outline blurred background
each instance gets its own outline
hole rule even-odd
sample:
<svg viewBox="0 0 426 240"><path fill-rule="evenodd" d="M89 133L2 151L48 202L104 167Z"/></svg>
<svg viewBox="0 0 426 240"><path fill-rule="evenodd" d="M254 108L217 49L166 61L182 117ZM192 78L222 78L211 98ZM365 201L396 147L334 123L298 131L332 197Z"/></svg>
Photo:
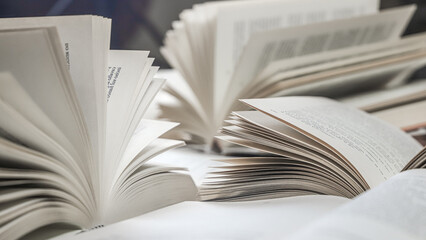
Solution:
<svg viewBox="0 0 426 240"><path fill-rule="evenodd" d="M171 28L172 21L177 20L180 12L185 9L191 8L193 4L198 3L205 2L205 0L36 0L0 0L0 17L24 17L37 16L92 14L112 18L112 26L111 49L118 49L151 50L151 57L155 57L155 65L165 68L170 68L159 52L159 48L162 44L163 37L166 31ZM426 0L382 0L380 8L383 9L408 4L418 4L418 9L405 34L409 34L419 32L426 31Z"/></svg>

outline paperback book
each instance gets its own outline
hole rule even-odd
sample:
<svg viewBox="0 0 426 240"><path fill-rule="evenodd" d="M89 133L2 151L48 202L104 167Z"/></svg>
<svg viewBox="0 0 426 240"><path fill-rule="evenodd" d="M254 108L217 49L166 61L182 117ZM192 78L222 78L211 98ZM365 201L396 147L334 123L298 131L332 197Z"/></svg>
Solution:
<svg viewBox="0 0 426 240"><path fill-rule="evenodd" d="M94 16L69 16L59 17L0 19L0 113L0 228L0 239L16 239L34 230L56 223L63 223L85 230L99 227L182 201L195 199L198 191L191 178L183 168L157 166L145 162L168 149L184 145L181 141L164 139L159 137L177 125L176 123L147 120L141 120L147 108L164 83L164 79L152 78L158 69L152 66L153 60L146 51L125 51L109 50L110 19Z"/></svg>
<svg viewBox="0 0 426 240"><path fill-rule="evenodd" d="M256 111L234 111L227 122L229 126L222 127L221 131L224 135L217 138L239 145L255 149L264 153L253 157L242 157L221 160L227 165L217 167L209 175L201 187L200 195L203 200L216 200L227 201L250 200L311 194L319 194L334 195L352 198L384 182L391 177L409 169L426 167L426 150L408 134L394 126L362 111L330 99L319 97L284 97L280 98L250 99L242 101Z"/></svg>

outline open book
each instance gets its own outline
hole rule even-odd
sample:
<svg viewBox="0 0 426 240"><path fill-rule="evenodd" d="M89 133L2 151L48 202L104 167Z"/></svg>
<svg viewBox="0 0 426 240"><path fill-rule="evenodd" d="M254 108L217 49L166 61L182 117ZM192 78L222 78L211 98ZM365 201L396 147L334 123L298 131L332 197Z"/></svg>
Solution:
<svg viewBox="0 0 426 240"><path fill-rule="evenodd" d="M425 226L426 220L424 216L426 196L426 169L415 169L398 174L377 187L360 195L356 198L350 199L335 196L315 195L242 202L205 202L189 201L177 204L99 229L75 236L68 233L54 240L77 240L110 239L112 235L114 239L175 239L179 240L194 239L258 239L267 240L286 239L293 240L298 239L355 240L364 239L368 240L391 239L417 240L426 238Z"/></svg>
<svg viewBox="0 0 426 240"><path fill-rule="evenodd" d="M229 142L259 150L266 154L255 157L247 157L222 160L228 165L217 167L206 179L200 191L201 199L206 200L247 200L309 194L324 194L342 196L351 198L385 181L402 170L424 167L426 163L426 148L422 149L421 145L410 136L398 128L357 109L329 99L320 97L285 97L275 98L242 100L248 105L258 111L235 111L227 122L231 125L223 127L221 131L226 135L217 137Z"/></svg>
<svg viewBox="0 0 426 240"><path fill-rule="evenodd" d="M295 240L309 239L330 240L346 239L350 240L361 239L371 240L382 239L396 239L415 240L426 239L426 233L424 227L426 220L424 216L426 209L424 202L426 201L426 192L424 186L426 183L426 169L415 169L398 174L376 188L361 195L352 201L343 205L320 218L294 234L290 239Z"/></svg>
<svg viewBox="0 0 426 240"><path fill-rule="evenodd" d="M212 144L214 137L228 114L243 107L237 100L243 98L257 98L290 95L319 95L337 98L369 89L389 84L393 85L402 84L411 73L426 62L425 45L425 35L400 38L415 9L414 5L377 12L378 1L341 1L327 0L318 5L316 0L294 0L288 1L270 0L268 1L236 1L195 5L193 9L182 12L180 21L173 23L173 29L167 33L162 50L163 54L170 64L181 73L185 81L169 81L165 90L167 102L161 103L162 117L182 123L179 127L182 137L196 143Z"/></svg>
<svg viewBox="0 0 426 240"><path fill-rule="evenodd" d="M197 190L191 178L181 168L159 167L144 163L149 159L171 148L183 145L181 141L162 139L161 135L177 125L175 123L141 120L142 116L165 80L152 78L158 67L152 67L153 59L148 58L148 51L109 51L110 19L92 16L56 17L5 19L0 20L0 136L0 239L16 239L35 229L54 223L66 223L82 229L88 229L111 223L181 201L195 198Z"/></svg>

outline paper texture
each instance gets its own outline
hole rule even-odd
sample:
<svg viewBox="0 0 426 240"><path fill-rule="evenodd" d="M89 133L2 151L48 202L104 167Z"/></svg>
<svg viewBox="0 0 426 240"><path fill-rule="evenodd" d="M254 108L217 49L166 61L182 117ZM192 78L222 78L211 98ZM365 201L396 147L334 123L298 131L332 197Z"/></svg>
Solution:
<svg viewBox="0 0 426 240"><path fill-rule="evenodd" d="M312 239L314 238L320 240L325 239L329 240L346 239L350 240L361 239L371 240L382 239L400 239L411 240L424 239L426 236L426 230L424 227L426 223L426 216L423 214L426 210L426 191L423 187L426 183L426 170L423 169L419 170L412 170L399 174L371 191L364 194L327 215L312 225L305 228L294 236L292 240Z"/></svg>
<svg viewBox="0 0 426 240"><path fill-rule="evenodd" d="M256 2L245 1L240 5L233 5L218 9L216 28L217 29L216 36L214 67L214 99L220 100L225 95L222 89L227 89L237 62L245 45L253 33L268 30L332 20L353 17L361 15L375 13L377 10L378 2L369 0L347 1L332 0L322 1L321 4L314 4L309 0L302 0L274 1ZM221 105L217 101L215 105Z"/></svg>
<svg viewBox="0 0 426 240"><path fill-rule="evenodd" d="M390 177L398 173L421 148L419 144L412 138L395 127L373 118L367 114L355 109L325 98L305 97L287 97L283 98L253 99L245 100L244 102L257 109L288 124L303 133L321 142L339 154L351 164L357 170L366 181L371 188L381 183Z"/></svg>

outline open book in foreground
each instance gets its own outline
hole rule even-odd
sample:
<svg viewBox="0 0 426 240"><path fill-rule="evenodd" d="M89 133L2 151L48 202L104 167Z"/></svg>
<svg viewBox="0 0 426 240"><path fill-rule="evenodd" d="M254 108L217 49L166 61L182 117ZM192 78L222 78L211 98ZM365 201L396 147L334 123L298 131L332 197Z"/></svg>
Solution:
<svg viewBox="0 0 426 240"><path fill-rule="evenodd" d="M182 138L187 139L191 142L212 145L214 137L231 111L244 108L236 99L272 97L294 95L316 95L339 98L360 92L385 86L402 86L412 72L426 63L426 36L422 35L400 38L415 9L414 5L377 12L378 1L337 1L331 0L321 1L320 5L311 0L293 0L287 1L269 0L267 1L239 1L207 3L193 6L193 9L182 12L180 21L173 24L173 28L166 36L162 52L172 67L179 71L185 81L169 81L165 89L168 101L161 103L162 117L181 123L178 129ZM352 103L362 108L366 107L358 102ZM425 90L421 98L426 99ZM378 105L370 101L369 105Z"/></svg>
<svg viewBox="0 0 426 240"><path fill-rule="evenodd" d="M148 51L109 51L110 20L100 17L86 16L7 19L0 20L0 135L0 239L16 239L35 229L54 223L65 223L81 229L88 229L115 222L178 202L195 198L197 190L191 178L181 168L159 167L144 163L149 159L171 148L183 145L181 141L162 139L158 137L178 124L140 119L165 80L152 78L158 68L152 67L153 59L148 58Z"/></svg>
<svg viewBox="0 0 426 240"><path fill-rule="evenodd" d="M426 169L415 169L398 174L376 188L361 195L350 202L343 205L320 218L302 230L297 232L289 239L294 240L314 239L325 240L332 240L345 239L349 240L364 239L368 240L385 239L394 239L417 240L426 239L426 232L424 227L426 220L424 213L426 210L426 189L423 187L426 183Z"/></svg>
<svg viewBox="0 0 426 240"><path fill-rule="evenodd" d="M315 195L242 202L202 202L188 201L171 206L99 229L75 236L63 235L54 240L77 240L110 239L112 235L114 239L175 239L179 240L194 239L259 239L266 240L287 239L292 240L299 239L356 240L363 239L367 240L390 239L418 240L426 238L424 212L426 212L426 187L426 169L417 169L404 172L393 177L371 190L364 193L353 199L349 199L335 196Z"/></svg>
<svg viewBox="0 0 426 240"><path fill-rule="evenodd" d="M242 100L248 105L258 111L235 111L226 122L230 124L220 131L226 135L217 138L236 144L259 150L267 155L222 160L228 165L218 167L207 177L200 191L201 199L206 200L220 200L224 201L247 200L310 194L321 194L336 195L351 198L385 181L403 170L426 167L426 148L422 149L421 145L410 136L396 127L357 109L329 99L320 97L284 97L275 98Z"/></svg>

